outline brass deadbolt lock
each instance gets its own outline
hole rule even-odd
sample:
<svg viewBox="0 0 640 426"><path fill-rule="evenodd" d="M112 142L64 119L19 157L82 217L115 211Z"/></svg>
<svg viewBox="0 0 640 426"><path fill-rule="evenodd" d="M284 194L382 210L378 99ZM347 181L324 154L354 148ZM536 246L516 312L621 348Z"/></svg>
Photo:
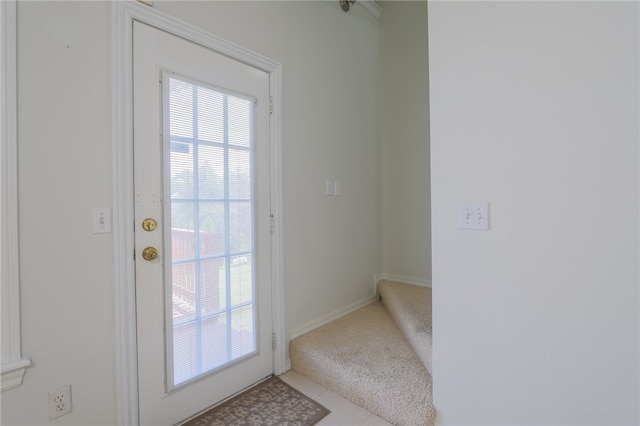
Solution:
<svg viewBox="0 0 640 426"><path fill-rule="evenodd" d="M157 226L157 222L155 219L151 218L145 218L142 223L142 227L144 230L149 232L155 230Z"/></svg>
<svg viewBox="0 0 640 426"><path fill-rule="evenodd" d="M152 247L146 247L142 252L142 256L144 260L150 261L154 260L158 257L158 253L156 248Z"/></svg>

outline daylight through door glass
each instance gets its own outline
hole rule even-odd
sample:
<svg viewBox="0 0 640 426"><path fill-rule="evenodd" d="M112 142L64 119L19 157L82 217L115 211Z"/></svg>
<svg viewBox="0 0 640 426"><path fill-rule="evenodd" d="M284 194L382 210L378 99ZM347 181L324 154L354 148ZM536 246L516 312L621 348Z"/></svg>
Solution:
<svg viewBox="0 0 640 426"><path fill-rule="evenodd" d="M170 216L170 230L165 231L165 250L172 260L166 264L167 332L167 383L169 389L217 369L256 352L256 335L253 228L253 171L252 156L255 102L252 98L232 93L166 72L164 80L165 150L168 154L165 167L165 199L171 200L164 213Z"/></svg>

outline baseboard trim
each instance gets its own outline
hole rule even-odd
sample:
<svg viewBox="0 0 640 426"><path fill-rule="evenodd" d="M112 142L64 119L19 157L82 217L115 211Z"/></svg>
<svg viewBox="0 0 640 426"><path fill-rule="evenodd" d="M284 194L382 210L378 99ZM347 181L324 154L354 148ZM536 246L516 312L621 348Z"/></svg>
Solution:
<svg viewBox="0 0 640 426"><path fill-rule="evenodd" d="M432 281L428 279L412 277L398 275L388 274L380 274L376 276L376 288L378 281L385 280L409 284L426 287L432 287Z"/></svg>
<svg viewBox="0 0 640 426"><path fill-rule="evenodd" d="M312 331L341 317L378 300L378 296L374 294L337 310L306 323L293 330L290 335L289 341L308 332Z"/></svg>

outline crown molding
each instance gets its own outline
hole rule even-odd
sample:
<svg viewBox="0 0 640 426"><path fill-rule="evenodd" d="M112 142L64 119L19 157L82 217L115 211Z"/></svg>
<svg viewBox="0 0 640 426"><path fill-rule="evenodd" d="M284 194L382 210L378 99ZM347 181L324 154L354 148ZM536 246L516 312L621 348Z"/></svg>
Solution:
<svg viewBox="0 0 640 426"><path fill-rule="evenodd" d="M375 1L369 0L359 0L355 3L363 8L378 20L380 20L381 16L382 7Z"/></svg>

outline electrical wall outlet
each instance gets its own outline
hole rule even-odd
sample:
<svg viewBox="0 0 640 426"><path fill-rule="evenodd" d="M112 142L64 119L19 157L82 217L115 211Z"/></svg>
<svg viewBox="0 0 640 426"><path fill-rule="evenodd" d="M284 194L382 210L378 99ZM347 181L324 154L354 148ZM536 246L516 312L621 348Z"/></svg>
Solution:
<svg viewBox="0 0 640 426"><path fill-rule="evenodd" d="M71 385L65 385L49 392L49 416L50 420L54 419L69 413L72 411Z"/></svg>

